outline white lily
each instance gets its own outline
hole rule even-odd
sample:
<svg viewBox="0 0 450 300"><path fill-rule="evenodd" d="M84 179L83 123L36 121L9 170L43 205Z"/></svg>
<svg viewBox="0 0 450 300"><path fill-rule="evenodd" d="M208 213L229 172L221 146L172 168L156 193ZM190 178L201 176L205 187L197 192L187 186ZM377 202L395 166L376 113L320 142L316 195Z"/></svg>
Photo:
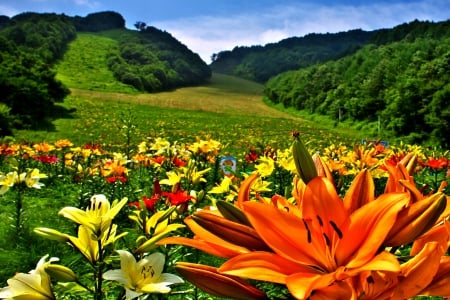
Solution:
<svg viewBox="0 0 450 300"><path fill-rule="evenodd" d="M165 257L162 253L157 252L150 255L137 262L132 254L124 250L117 250L120 256L121 269L109 270L103 274L103 278L106 280L116 281L124 285L126 292L126 299L133 299L143 294L154 293L167 293L171 290L169 285L185 282L181 278L173 274L167 273L162 273L164 267Z"/></svg>

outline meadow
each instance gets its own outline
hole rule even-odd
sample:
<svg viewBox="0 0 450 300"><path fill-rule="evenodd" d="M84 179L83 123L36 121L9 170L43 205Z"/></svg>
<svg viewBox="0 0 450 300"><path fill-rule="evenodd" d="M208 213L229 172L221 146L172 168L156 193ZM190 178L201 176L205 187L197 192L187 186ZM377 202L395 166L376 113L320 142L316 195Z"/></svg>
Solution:
<svg viewBox="0 0 450 300"><path fill-rule="evenodd" d="M0 286L6 286L8 279L18 272L26 273L34 268L39 259L47 254L61 258L59 264L72 269L77 275L66 269L57 269L63 280L51 286L58 299L123 299L124 289L113 281L101 281L106 268L116 268L120 265L116 249L126 249L141 259L145 253L162 252L165 257L165 270L176 275L176 263L183 261L219 266L225 259L205 254L198 250L178 245L159 246L156 242L171 235L192 237L191 227L183 227L183 220L200 209L219 203L236 201L241 185L256 172L262 177L252 188L252 197L269 200L274 193L290 200L295 190L294 175L297 169L293 155L293 131L298 131L310 154L320 153L331 172L339 196L344 197L356 175L363 169L370 170L377 196L389 192L388 179L393 174L382 167L388 164L398 164L409 153L415 153L414 168L410 169L412 180L421 190L407 186L416 197L426 199L438 192L441 182L448 182L448 151L422 147L418 145L362 143L362 139L376 140L381 137L365 136L364 132L341 126L337 128L299 117L266 105L262 99L263 85L225 75L213 74L210 82L202 86L181 88L173 91L153 94L144 94L116 82L106 67L104 58L115 46L112 40L92 34L80 34L57 67L58 77L71 88L71 94L61 106L61 117L53 122L53 128L16 131L14 138L5 138L0 149L1 195L0 254ZM85 211L93 195L103 194L112 206L121 205L121 210L113 215L114 224L106 240L102 227L93 244L77 235L77 223L92 228L69 213L60 213L64 207L75 207ZM171 295L150 294L150 299L212 299L206 293L187 282L174 287ZM280 284L260 282L250 281L272 299L290 299L286 287ZM412 244L398 246L398 256L404 259ZM235 159L233 167L222 165L223 156ZM251 289L244 289L255 298L260 295ZM241 287L234 280L230 286ZM214 279L217 273L206 273ZM217 285L219 293L224 286Z"/></svg>

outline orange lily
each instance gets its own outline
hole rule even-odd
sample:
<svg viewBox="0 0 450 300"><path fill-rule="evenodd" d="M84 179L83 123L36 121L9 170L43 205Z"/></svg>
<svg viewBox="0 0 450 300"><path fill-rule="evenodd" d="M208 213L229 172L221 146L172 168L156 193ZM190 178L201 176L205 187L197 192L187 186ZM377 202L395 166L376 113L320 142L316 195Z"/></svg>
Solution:
<svg viewBox="0 0 450 300"><path fill-rule="evenodd" d="M436 242L431 242L426 244L422 250L418 254L408 261L401 265L401 271L399 275L399 281L394 290L391 299L394 300L399 300L408 299L420 294L432 281L438 269L441 257L444 253L444 249Z"/></svg>
<svg viewBox="0 0 450 300"><path fill-rule="evenodd" d="M395 223L397 214L407 203L407 198L404 193L394 193L382 196L350 213L346 209L329 180L323 177L315 177L306 185L300 210L287 212L268 204L248 201L242 201L243 210L253 227L274 253L270 255L272 262L276 256L279 261L276 268L271 264L263 263L269 253L257 251L236 256L227 261L219 268L219 272L227 274L246 277L251 279L272 281L265 274L269 272L278 274L271 279L275 282L285 282L293 296L302 299L309 297L313 291L326 290L335 293L349 293L349 288L345 280L367 270L376 270L398 272L400 267L395 257L391 253L378 251L390 229Z"/></svg>
<svg viewBox="0 0 450 300"><path fill-rule="evenodd" d="M442 247L437 242L432 242L426 244L422 250L414 257L401 265L399 273L374 271L369 271L363 272L357 277L352 282L357 295L357 299L372 300L402 300L411 298L417 295L424 294L426 289L431 288L430 293L434 287L430 284L436 279L436 283L441 284L442 278L447 282L449 281L438 275L439 263L444 252ZM442 268L443 271L441 275L448 274L450 265L448 265L446 270ZM443 295L439 290L439 294L433 295Z"/></svg>
<svg viewBox="0 0 450 300"><path fill-rule="evenodd" d="M420 294L428 296L440 296L446 298L450 297L450 256L443 256L440 261L439 268L434 277L431 283L423 290L422 290Z"/></svg>
<svg viewBox="0 0 450 300"><path fill-rule="evenodd" d="M175 244L183 245L196 248L212 255L225 258L233 257L239 254L250 252L250 250L244 247L228 241L212 233L197 223L192 216L187 216L184 221L185 223L194 234L194 239L178 236L174 236L165 238L156 243L156 245Z"/></svg>
<svg viewBox="0 0 450 300"><path fill-rule="evenodd" d="M410 243L434 226L436 223L441 221L450 215L450 207L446 206L449 201L448 196L444 195L441 188L436 194L424 196L417 187L412 176L417 159L417 155L407 155L395 166L385 165L389 173L389 177L385 189L385 193L398 192L407 192L409 195L409 201L406 207L399 213L397 222L387 238L385 245L394 247Z"/></svg>
<svg viewBox="0 0 450 300"><path fill-rule="evenodd" d="M175 266L176 271L184 277L187 280L204 291L213 296L235 299L252 300L267 299L267 298L264 292L254 287L244 280L238 277L220 274L215 267L198 264L182 262L178 262Z"/></svg>

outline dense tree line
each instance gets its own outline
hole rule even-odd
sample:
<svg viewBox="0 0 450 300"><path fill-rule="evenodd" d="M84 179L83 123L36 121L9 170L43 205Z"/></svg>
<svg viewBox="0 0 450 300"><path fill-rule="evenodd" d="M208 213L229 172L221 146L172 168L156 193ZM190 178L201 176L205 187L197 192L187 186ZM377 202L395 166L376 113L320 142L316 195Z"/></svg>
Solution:
<svg viewBox="0 0 450 300"><path fill-rule="evenodd" d="M109 60L109 65L118 80L144 91L161 91L183 86L198 84L209 78L211 74L209 67L195 54L169 34L152 27L145 26L138 32L125 29L125 20L121 15L115 12L109 11L89 14L85 17L60 15L52 13L44 14L29 12L20 14L13 17L0 16L0 136L11 134L13 128L33 128L46 125L61 112L55 104L62 101L69 93L68 88L55 78L55 73L52 67L64 54L70 41L74 40L78 31L100 32L115 29L123 30L126 37L120 40L120 55L112 55Z"/></svg>
<svg viewBox="0 0 450 300"><path fill-rule="evenodd" d="M119 41L120 49L120 54L112 55L109 58L108 63L116 78L124 83L132 85L138 89L144 91L153 92L171 89L178 87L199 84L210 78L211 74L211 70L207 65L198 55L194 53L168 33L150 26L146 26L138 32L132 32L124 33Z"/></svg>
<svg viewBox="0 0 450 300"><path fill-rule="evenodd" d="M325 114L337 120L347 119L378 123L388 135L407 137L409 142L422 142L427 141L449 147L450 140L450 21L435 23L415 21L395 28L391 31L385 31L374 36L374 42L365 46L354 54L340 59L302 69L281 74L268 81L264 93L273 103L281 103L285 106L308 110L312 113Z"/></svg>
<svg viewBox="0 0 450 300"><path fill-rule="evenodd" d="M2 29L0 33L0 114L1 135L11 134L11 128L31 128L48 123L55 113L54 104L62 101L69 94L69 90L59 81L55 79L55 73L50 66L64 55L68 42L76 36L75 28L68 17L62 15L48 14L24 13L9 19L2 18Z"/></svg>
<svg viewBox="0 0 450 300"><path fill-rule="evenodd" d="M264 46L236 47L231 51L223 51L212 55L211 69L216 72L233 75L260 82L266 82L269 78L286 71L307 67L315 64L339 58L355 52L369 41L374 33L357 29L345 32L320 34L313 33L302 37L293 37L285 39L277 43L268 44Z"/></svg>
<svg viewBox="0 0 450 300"><path fill-rule="evenodd" d="M71 18L74 25L77 31L97 32L102 31L113 29L121 28L125 28L125 20L119 13L111 11L101 12L93 13L89 14L85 17L76 16Z"/></svg>

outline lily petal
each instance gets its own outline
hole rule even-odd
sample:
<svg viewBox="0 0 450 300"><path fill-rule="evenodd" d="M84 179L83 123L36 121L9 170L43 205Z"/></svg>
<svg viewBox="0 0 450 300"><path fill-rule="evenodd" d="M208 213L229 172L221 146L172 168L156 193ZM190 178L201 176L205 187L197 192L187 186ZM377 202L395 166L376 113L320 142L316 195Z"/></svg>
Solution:
<svg viewBox="0 0 450 300"><path fill-rule="evenodd" d="M374 256L384 241L390 229L395 223L398 212L407 204L408 200L405 193L392 193L382 195L375 200L363 206L354 212L349 218L347 223L342 226L342 231L347 233L338 242L336 250L336 256L339 265L346 265L347 268L357 268L371 260Z"/></svg>
<svg viewBox="0 0 450 300"><path fill-rule="evenodd" d="M430 284L438 270L441 257L445 251L435 242L430 243L426 244L422 251L407 262L402 265L402 276L399 283L394 292L392 299L397 300L407 299L415 296L428 286Z"/></svg>
<svg viewBox="0 0 450 300"><path fill-rule="evenodd" d="M370 173L367 169L363 169L355 178L347 191L343 200L344 206L348 213L350 214L357 209L362 206L374 200L375 196L375 185L372 177Z"/></svg>
<svg viewBox="0 0 450 300"><path fill-rule="evenodd" d="M225 262L218 270L221 273L252 279L285 284L286 277L291 274L301 272L312 272L316 274L317 270L307 265L296 264L289 260L288 260L277 254L268 252L256 251L250 253L237 256Z"/></svg>
<svg viewBox="0 0 450 300"><path fill-rule="evenodd" d="M238 277L222 274L218 272L216 268L209 266L184 262L175 264L175 269L187 280L204 291L212 295L213 296L233 299L250 300L267 299L265 293L254 287L244 280Z"/></svg>

